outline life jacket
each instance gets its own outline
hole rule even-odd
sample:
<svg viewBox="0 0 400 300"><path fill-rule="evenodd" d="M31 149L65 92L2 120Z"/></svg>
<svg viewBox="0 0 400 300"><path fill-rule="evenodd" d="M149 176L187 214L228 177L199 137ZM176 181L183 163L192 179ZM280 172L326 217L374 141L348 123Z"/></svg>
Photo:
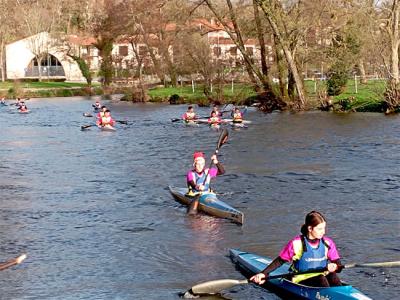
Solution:
<svg viewBox="0 0 400 300"><path fill-rule="evenodd" d="M193 112L186 112L184 117L185 121L190 121L195 119L196 114Z"/></svg>
<svg viewBox="0 0 400 300"><path fill-rule="evenodd" d="M205 168L200 174L195 171L192 171L192 173L194 180L195 185L202 184L204 185L204 189L203 192L206 191L210 191L210 187L209 189L210 184L210 180L211 180L210 176L207 176L209 172L210 169L209 168ZM199 193L200 191L195 188L194 188L189 185L189 193ZM204 183L205 177L207 177L206 181Z"/></svg>
<svg viewBox="0 0 400 300"><path fill-rule="evenodd" d="M105 112L101 111L100 111L98 115L99 120L100 119L104 117L105 116Z"/></svg>
<svg viewBox="0 0 400 300"><path fill-rule="evenodd" d="M221 121L222 120L218 117L211 117L208 119L208 123L213 124L219 124Z"/></svg>
<svg viewBox="0 0 400 300"><path fill-rule="evenodd" d="M295 254L293 258L293 262L291 268L295 272L300 272L309 271L315 269L322 269L327 267L328 261L327 255L330 248L328 244L323 238L320 240L317 248L313 248L307 240L302 234L301 239L293 241L293 245ZM292 281L296 283L325 273L321 272L314 272L316 273L311 273L293 276Z"/></svg>
<svg viewBox="0 0 400 300"><path fill-rule="evenodd" d="M239 113L234 113L233 116L233 122L236 123L241 123L243 121L243 117L241 112L237 112Z"/></svg>
<svg viewBox="0 0 400 300"><path fill-rule="evenodd" d="M101 120L100 118L101 122L100 125L104 126L109 125L113 125L113 121L111 117L112 116L108 117L103 116L102 118L101 116Z"/></svg>

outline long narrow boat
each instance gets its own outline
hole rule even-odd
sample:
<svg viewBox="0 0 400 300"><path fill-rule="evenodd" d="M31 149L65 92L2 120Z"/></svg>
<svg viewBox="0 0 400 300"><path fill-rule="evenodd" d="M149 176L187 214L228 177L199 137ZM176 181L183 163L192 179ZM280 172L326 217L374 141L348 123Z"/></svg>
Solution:
<svg viewBox="0 0 400 300"><path fill-rule="evenodd" d="M215 193L203 193L199 199L199 205L198 209L203 212L212 216L229 219L239 224L243 224L244 218L244 214L222 201L218 199ZM194 197L187 195L187 188L178 188L170 186L169 189L174 198L179 202L185 205L190 205Z"/></svg>
<svg viewBox="0 0 400 300"><path fill-rule="evenodd" d="M116 128L110 125L107 125L103 126L98 126L101 131L107 131L112 132L116 131Z"/></svg>
<svg viewBox="0 0 400 300"><path fill-rule="evenodd" d="M373 300L350 285L346 285L334 287L311 287L294 283L288 279L280 278L278 279L270 279L263 287L267 288L274 292L278 295L285 299L291 299L340 300L354 299L361 300ZM247 275L253 275L261 271L272 262L272 259L254 254L245 252L235 249L230 249L230 256L233 262ZM289 264L285 264L271 273L271 276L288 273L290 265Z"/></svg>

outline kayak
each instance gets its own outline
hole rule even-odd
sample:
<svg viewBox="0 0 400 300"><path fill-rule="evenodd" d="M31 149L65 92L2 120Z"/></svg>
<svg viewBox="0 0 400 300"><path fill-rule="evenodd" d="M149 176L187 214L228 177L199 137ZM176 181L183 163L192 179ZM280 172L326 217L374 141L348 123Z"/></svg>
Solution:
<svg viewBox="0 0 400 300"><path fill-rule="evenodd" d="M222 119L221 125L222 124L248 124L253 123L249 120L244 120L240 123L237 123L233 122L233 119ZM208 123L208 119L197 119L196 121L199 123Z"/></svg>
<svg viewBox="0 0 400 300"><path fill-rule="evenodd" d="M333 287L311 287L300 284L297 284L287 279L278 278L269 280L267 284L261 286L267 288L286 299L315 299L344 300L348 299L369 300L373 300L350 285L346 285ZM235 249L230 249L229 253L232 260L244 273L251 276L260 272L268 265L272 262L272 259L254 254L245 252ZM272 275L270 276L289 273L290 264L285 264L269 274Z"/></svg>
<svg viewBox="0 0 400 300"><path fill-rule="evenodd" d="M183 120L183 124L187 126L199 126L199 125L195 120L191 120L189 121Z"/></svg>
<svg viewBox="0 0 400 300"><path fill-rule="evenodd" d="M98 126L101 131L108 131L112 132L116 131L116 128L110 125L107 125L103 126Z"/></svg>
<svg viewBox="0 0 400 300"><path fill-rule="evenodd" d="M212 216L229 219L239 224L243 224L244 218L243 213L239 211L222 201L218 199L215 193L203 193L200 197L199 201L199 205L198 209L203 212ZM188 196L187 194L188 188L178 188L170 186L169 185L169 189L174 198L179 202L188 206L189 206L193 199L193 196Z"/></svg>
<svg viewBox="0 0 400 300"><path fill-rule="evenodd" d="M18 113L23 114L27 114L31 111L27 110L23 110L25 111L18 110Z"/></svg>

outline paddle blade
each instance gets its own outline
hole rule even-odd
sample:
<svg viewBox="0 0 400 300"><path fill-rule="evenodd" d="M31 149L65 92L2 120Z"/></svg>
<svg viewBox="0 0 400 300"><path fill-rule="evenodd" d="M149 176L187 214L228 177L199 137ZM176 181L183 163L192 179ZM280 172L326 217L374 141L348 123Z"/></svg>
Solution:
<svg viewBox="0 0 400 300"><path fill-rule="evenodd" d="M346 263L345 268L361 267L370 268L379 268L396 267L400 267L400 261L392 261L388 262L372 263L367 263L357 264L359 263L347 264Z"/></svg>
<svg viewBox="0 0 400 300"><path fill-rule="evenodd" d="M234 286L241 284L246 284L250 282L246 279L246 280L223 279L222 279L219 279L198 284L194 286L190 289L191 293L195 295L198 294L215 294L223 290L228 289Z"/></svg>
<svg viewBox="0 0 400 300"><path fill-rule="evenodd" d="M199 194L195 196L189 206L187 212L188 215L196 215L198 210L200 195L201 194Z"/></svg>
<svg viewBox="0 0 400 300"><path fill-rule="evenodd" d="M218 140L217 146L217 150L219 150L220 147L227 142L228 138L228 136L229 134L227 129L223 129L223 131L222 131Z"/></svg>
<svg viewBox="0 0 400 300"><path fill-rule="evenodd" d="M94 125L83 125L82 127L81 125L81 130L84 130L89 128L93 126Z"/></svg>

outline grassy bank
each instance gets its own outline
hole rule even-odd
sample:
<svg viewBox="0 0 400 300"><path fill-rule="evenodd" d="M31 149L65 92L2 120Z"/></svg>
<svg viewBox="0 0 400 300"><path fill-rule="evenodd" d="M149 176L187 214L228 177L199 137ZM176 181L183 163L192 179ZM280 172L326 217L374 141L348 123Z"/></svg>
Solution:
<svg viewBox="0 0 400 300"><path fill-rule="evenodd" d="M130 87L115 89L104 91L97 82L89 89L85 83L65 82L16 82L0 82L0 96L9 98L59 97L80 96L99 95L117 93L122 93L131 91ZM355 83L354 80L349 80L342 94L332 98L336 110L371 111L380 111L382 106L383 94L386 86L386 82L381 80L373 80L369 81L365 84ZM208 105L210 100L204 95L204 86L200 84L193 87L190 85L186 86L170 87L160 87L147 90L151 102L165 102L169 100L172 95L179 95L179 103L190 103L202 105ZM247 98L255 96L256 94L251 85L235 83L236 84L225 84L220 91L218 86L213 86L213 90L210 94L210 99L217 100L223 103L228 103L243 104ZM325 89L325 82L317 81L305 81L305 86L309 102L311 108L316 108L320 105L318 94Z"/></svg>
<svg viewBox="0 0 400 300"><path fill-rule="evenodd" d="M180 98L180 103L192 103L209 104L207 99L204 93L204 85L197 85L193 88L192 86L180 86L175 88L171 87L163 88L165 87L156 88L149 90L148 93L152 101L157 102L164 101L168 101L172 95L178 95ZM227 84L223 86L222 91L219 91L219 88L214 86L212 92L210 92L210 98L214 99L218 99L223 102L241 103L242 102L249 97L256 95L255 91L253 90L251 86L243 84L233 84L233 89L231 84Z"/></svg>

